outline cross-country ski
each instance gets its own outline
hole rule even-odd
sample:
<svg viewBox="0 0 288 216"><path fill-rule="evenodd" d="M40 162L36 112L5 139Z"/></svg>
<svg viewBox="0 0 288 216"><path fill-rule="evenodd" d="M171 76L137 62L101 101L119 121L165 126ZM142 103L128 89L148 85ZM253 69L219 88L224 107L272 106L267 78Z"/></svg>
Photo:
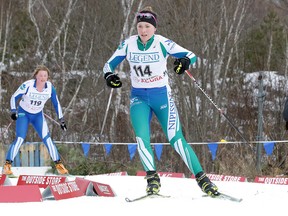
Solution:
<svg viewBox="0 0 288 216"><path fill-rule="evenodd" d="M148 198L167 198L172 197L168 195L156 194L147 194L145 195L131 199L127 197L124 199L128 202L133 202L141 200Z"/></svg>

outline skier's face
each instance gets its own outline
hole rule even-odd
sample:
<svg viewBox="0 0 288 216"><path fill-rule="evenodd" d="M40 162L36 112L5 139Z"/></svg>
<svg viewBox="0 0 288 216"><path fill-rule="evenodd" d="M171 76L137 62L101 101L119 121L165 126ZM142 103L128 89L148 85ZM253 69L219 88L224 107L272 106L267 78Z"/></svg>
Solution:
<svg viewBox="0 0 288 216"><path fill-rule="evenodd" d="M152 24L145 22L141 22L137 23L137 28L138 34L140 37L141 40L145 45L146 43L154 34L156 30L156 29Z"/></svg>
<svg viewBox="0 0 288 216"><path fill-rule="evenodd" d="M48 79L48 72L44 70L42 70L38 71L38 73L36 74L36 78L37 82L45 83Z"/></svg>

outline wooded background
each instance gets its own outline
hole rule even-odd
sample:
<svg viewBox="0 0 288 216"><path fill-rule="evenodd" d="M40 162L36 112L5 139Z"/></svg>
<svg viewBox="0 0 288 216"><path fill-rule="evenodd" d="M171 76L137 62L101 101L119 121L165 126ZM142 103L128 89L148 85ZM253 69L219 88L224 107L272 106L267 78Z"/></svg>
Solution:
<svg viewBox="0 0 288 216"><path fill-rule="evenodd" d="M282 113L287 90L288 62L288 2L284 0L159 0L30 0L0 0L0 114L1 142L6 149L15 137L15 122L6 130L11 121L10 116L10 98L20 84L30 78L35 67L43 62L52 71L52 81L56 88L68 128L67 132L63 133L58 125L51 121L49 125L53 140L67 142L85 142L136 143L129 117L130 87L128 63L124 62L117 69L123 83L123 87L112 92L106 85L103 76L102 68L122 40L136 33L135 14L146 6L151 6L158 15L157 33L173 40L180 45L194 52L198 57L197 65L189 70L203 89L210 95L212 100L226 113L248 141L271 140L287 140ZM206 172L253 175L260 170L255 171L256 144L240 143L244 141L187 75L179 76L173 72L173 59L169 58L168 73L182 123L184 133L188 142L216 142L222 139L229 141L239 141L239 144L219 146L216 160L212 161L206 145L193 146ZM112 154L107 157L101 145L94 145L87 158L81 158L81 146L77 144L59 145L63 161L72 169L82 164L86 164L84 170L90 173L101 171L88 168L101 161L107 170L113 164L113 169L142 169L138 156L130 161L126 146L117 145L113 147ZM286 174L287 143L276 144L272 157L267 157L263 151L261 174ZM187 172L186 167L170 146L165 146L161 161L157 161L159 170ZM167 141L155 117L151 125L151 142L158 143ZM259 100L263 100L263 137L259 138ZM45 108L45 114L57 120L52 104L48 102ZM26 141L40 141L34 129L30 127ZM259 78L261 74L264 82L264 94L259 94ZM113 97L109 105L110 92Z"/></svg>

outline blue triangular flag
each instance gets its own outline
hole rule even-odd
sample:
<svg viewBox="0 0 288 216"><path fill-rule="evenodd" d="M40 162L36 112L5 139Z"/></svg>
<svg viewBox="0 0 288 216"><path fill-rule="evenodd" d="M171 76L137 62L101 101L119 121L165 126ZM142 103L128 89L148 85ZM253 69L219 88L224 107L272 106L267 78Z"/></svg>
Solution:
<svg viewBox="0 0 288 216"><path fill-rule="evenodd" d="M82 143L82 147L83 151L85 157L87 157L90 149L90 144L88 143Z"/></svg>
<svg viewBox="0 0 288 216"><path fill-rule="evenodd" d="M128 144L128 149L130 156L130 160L132 160L135 155L137 147L137 144Z"/></svg>
<svg viewBox="0 0 288 216"><path fill-rule="evenodd" d="M158 160L160 161L162 153L163 145L164 144L157 144L154 146L155 148L156 155Z"/></svg>
<svg viewBox="0 0 288 216"><path fill-rule="evenodd" d="M268 142L264 143L264 148L267 155L271 155L273 151L274 147L274 144L276 143L272 142Z"/></svg>
<svg viewBox="0 0 288 216"><path fill-rule="evenodd" d="M218 144L216 143L210 143L209 142L208 147L212 155L212 160L214 161L215 160L218 147Z"/></svg>
<svg viewBox="0 0 288 216"><path fill-rule="evenodd" d="M112 148L112 144L108 143L103 146L105 146L106 154L107 155L109 155Z"/></svg>

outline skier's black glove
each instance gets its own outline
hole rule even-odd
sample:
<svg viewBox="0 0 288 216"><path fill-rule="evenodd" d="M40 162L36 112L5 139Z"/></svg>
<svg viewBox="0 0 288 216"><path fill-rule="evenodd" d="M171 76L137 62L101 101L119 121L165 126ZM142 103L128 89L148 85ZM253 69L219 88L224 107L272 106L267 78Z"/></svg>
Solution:
<svg viewBox="0 0 288 216"><path fill-rule="evenodd" d="M288 130L288 120L285 125L285 129Z"/></svg>
<svg viewBox="0 0 288 216"><path fill-rule="evenodd" d="M62 130L66 131L67 129L67 128L64 118L61 118L60 121L60 126Z"/></svg>
<svg viewBox="0 0 288 216"><path fill-rule="evenodd" d="M180 58L175 60L174 65L177 65L174 67L174 71L178 74L182 74L186 71L184 70L188 70L190 65L190 59L187 57L183 57L185 58Z"/></svg>
<svg viewBox="0 0 288 216"><path fill-rule="evenodd" d="M104 77L106 80L107 87L108 86L112 88L120 88L122 85L122 81L121 83L120 79L117 74L110 72L106 72L108 73L105 73Z"/></svg>
<svg viewBox="0 0 288 216"><path fill-rule="evenodd" d="M11 116L10 114L12 120L16 121L18 117L17 113L15 112L11 112Z"/></svg>

